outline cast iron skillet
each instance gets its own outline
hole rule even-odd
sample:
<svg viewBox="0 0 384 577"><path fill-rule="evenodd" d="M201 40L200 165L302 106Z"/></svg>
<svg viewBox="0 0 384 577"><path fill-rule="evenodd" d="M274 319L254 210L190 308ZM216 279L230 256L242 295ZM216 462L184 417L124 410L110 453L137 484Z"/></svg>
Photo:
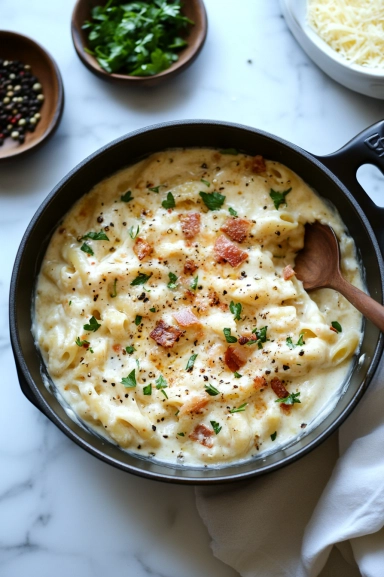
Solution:
<svg viewBox="0 0 384 577"><path fill-rule="evenodd" d="M66 411L44 384L41 374L41 361L31 333L31 307L36 279L51 235L63 216L79 198L104 178L154 152L173 147L213 147L219 149L233 147L252 155L260 154L267 158L283 163L295 171L311 186L335 204L355 241L366 270L366 281L369 292L378 302L383 302L384 270L382 255L380 251L384 251L384 209L376 206L356 181L356 170L365 163L374 164L384 173L384 121L377 123L360 134L339 151L324 157L316 157L294 145L258 130L239 125L221 122L195 120L161 124L133 132L107 145L83 161L58 184L36 212L22 240L15 262L10 289L10 323L11 339L20 385L26 397L69 437L86 450L104 461L125 471L158 480L195 484L210 484L248 478L272 471L297 459L321 443L344 421L363 395L373 375L383 348L383 336L371 323L367 321L359 361L355 365L349 386L332 411L316 428L286 448L264 458L218 469L174 468L136 457L121 450L113 444L94 435L70 418Z"/></svg>

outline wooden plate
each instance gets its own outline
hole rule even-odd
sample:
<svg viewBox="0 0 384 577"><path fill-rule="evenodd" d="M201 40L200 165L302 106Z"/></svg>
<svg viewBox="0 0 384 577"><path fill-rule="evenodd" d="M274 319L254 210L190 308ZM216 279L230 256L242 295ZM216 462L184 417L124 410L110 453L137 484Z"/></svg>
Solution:
<svg viewBox="0 0 384 577"><path fill-rule="evenodd" d="M105 0L78 0L73 11L71 28L73 41L77 54L85 66L94 74L107 81L124 84L129 84L139 86L148 85L152 86L161 82L178 74L191 65L200 52L204 44L207 33L207 17L205 7L202 0L185 0L182 9L182 13L193 21L194 25L190 27L185 35L180 35L188 41L188 46L179 52L179 59L167 69L156 75L143 77L139 77L118 73L109 73L102 69L95 58L86 52L88 32L82 29L84 22L91 19L92 7L105 4Z"/></svg>
<svg viewBox="0 0 384 577"><path fill-rule="evenodd" d="M25 140L22 144L8 137L4 140L4 144L0 148L0 162L6 160L17 157L38 147L55 131L61 119L64 103L64 93L62 80L58 67L50 55L38 44L30 38L14 32L0 30L0 58L7 60L16 60L30 65L32 74L37 77L42 86L43 93L45 98L40 110L41 118L34 132L26 132Z"/></svg>

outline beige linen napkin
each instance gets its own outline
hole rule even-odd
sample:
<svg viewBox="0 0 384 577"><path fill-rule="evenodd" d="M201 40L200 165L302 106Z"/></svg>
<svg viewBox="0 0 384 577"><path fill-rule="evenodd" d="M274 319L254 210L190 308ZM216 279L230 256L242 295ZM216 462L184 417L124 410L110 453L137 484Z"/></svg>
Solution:
<svg viewBox="0 0 384 577"><path fill-rule="evenodd" d="M322 577L355 577L361 574L365 577L384 577L384 451L384 364L383 359L368 390L358 406L340 430L338 438L336 433L322 445L297 462L271 474L243 483L196 489L198 510L212 537L212 546L215 556L234 568L244 577L317 577L321 572ZM338 548L330 554L334 545ZM356 561L361 571L356 570Z"/></svg>

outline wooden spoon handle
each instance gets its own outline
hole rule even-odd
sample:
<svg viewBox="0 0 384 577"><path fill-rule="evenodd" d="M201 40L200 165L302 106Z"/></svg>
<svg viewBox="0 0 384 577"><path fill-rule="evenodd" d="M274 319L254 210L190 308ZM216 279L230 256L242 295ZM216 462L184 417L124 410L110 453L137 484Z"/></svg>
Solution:
<svg viewBox="0 0 384 577"><path fill-rule="evenodd" d="M336 289L339 292L367 318L384 333L384 306L379 303L365 293L348 282L341 276L339 278L335 279L332 288Z"/></svg>

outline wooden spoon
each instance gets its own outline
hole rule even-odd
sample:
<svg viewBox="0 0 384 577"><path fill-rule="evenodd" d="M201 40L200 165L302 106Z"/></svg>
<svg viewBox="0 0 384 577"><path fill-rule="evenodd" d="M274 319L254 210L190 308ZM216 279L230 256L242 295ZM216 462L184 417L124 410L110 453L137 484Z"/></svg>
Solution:
<svg viewBox="0 0 384 577"><path fill-rule="evenodd" d="M340 254L338 241L334 231L331 227L316 222L311 225L306 225L305 240L304 248L297 255L294 268L297 278L302 281L305 289L310 290L318 288L331 288L338 291L366 317L374 323L384 333L384 307L366 294L348 282L342 277L340 269Z"/></svg>

